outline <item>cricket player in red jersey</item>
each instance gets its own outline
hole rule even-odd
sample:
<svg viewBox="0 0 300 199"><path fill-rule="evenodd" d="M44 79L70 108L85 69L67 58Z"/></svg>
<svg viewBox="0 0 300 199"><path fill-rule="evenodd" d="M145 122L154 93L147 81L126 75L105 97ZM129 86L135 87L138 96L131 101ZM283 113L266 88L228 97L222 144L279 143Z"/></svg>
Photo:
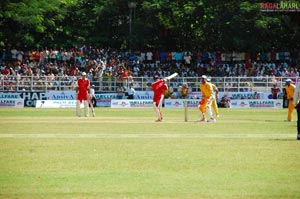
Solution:
<svg viewBox="0 0 300 199"><path fill-rule="evenodd" d="M86 74L84 71L82 74L82 78L78 79L77 82L77 86L76 90L77 94L76 111L77 116L80 117L81 115L80 105L82 102L83 100L84 104L84 111L85 117L87 117L89 116L88 93L88 92L90 88L90 81L86 78Z"/></svg>
<svg viewBox="0 0 300 199"><path fill-rule="evenodd" d="M152 89L154 92L153 101L153 105L154 109L157 114L158 120L157 118L156 122L161 122L163 118L162 115L161 111L162 103L164 98L164 94L165 90L168 90L168 87L166 83L166 79L161 80L156 74L154 77L154 83L152 83Z"/></svg>

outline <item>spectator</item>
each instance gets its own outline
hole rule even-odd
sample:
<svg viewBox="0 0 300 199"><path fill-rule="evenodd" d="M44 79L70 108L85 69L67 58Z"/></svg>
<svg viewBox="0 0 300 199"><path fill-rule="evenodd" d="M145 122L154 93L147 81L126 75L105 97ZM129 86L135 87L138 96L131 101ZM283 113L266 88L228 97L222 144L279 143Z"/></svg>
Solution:
<svg viewBox="0 0 300 199"><path fill-rule="evenodd" d="M181 90L180 91L180 98L185 99L188 97L189 91L188 84L186 83L184 83Z"/></svg>
<svg viewBox="0 0 300 199"><path fill-rule="evenodd" d="M121 83L118 85L117 92L117 99L123 99L124 94L125 92L125 90Z"/></svg>
<svg viewBox="0 0 300 199"><path fill-rule="evenodd" d="M230 108L230 99L227 94L223 96L220 101L219 106L219 107L226 108Z"/></svg>
<svg viewBox="0 0 300 199"><path fill-rule="evenodd" d="M11 52L11 58L14 63L17 59L18 50L17 49L13 47L10 52Z"/></svg>
<svg viewBox="0 0 300 199"><path fill-rule="evenodd" d="M272 99L278 99L278 93L280 92L280 88L277 87L277 84L273 84L273 85L272 89L271 87Z"/></svg>

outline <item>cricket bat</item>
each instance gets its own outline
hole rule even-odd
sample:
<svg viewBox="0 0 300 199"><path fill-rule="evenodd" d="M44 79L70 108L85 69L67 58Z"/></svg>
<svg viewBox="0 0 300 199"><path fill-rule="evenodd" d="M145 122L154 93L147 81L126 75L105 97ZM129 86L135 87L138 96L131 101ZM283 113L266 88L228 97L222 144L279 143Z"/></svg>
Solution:
<svg viewBox="0 0 300 199"><path fill-rule="evenodd" d="M176 73L174 73L169 76L164 78L165 80L169 80L179 75L177 74L179 73L174 72Z"/></svg>

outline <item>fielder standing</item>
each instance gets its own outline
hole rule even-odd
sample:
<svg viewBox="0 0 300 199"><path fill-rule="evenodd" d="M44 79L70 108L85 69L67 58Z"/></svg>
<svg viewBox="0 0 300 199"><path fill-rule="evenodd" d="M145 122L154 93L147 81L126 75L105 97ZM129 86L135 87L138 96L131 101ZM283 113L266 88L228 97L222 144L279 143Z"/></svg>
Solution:
<svg viewBox="0 0 300 199"><path fill-rule="evenodd" d="M154 91L153 102L153 106L158 118L156 121L157 122L161 122L163 118L162 115L161 110L162 104L164 97L164 92L169 89L168 88L167 84L164 82L166 82L165 78L164 80L159 79L159 78L156 74L153 79L154 79L154 82L152 84L152 90Z"/></svg>
<svg viewBox="0 0 300 199"><path fill-rule="evenodd" d="M90 82L86 77L86 72L83 72L81 78L77 80L77 86L76 90L77 94L76 109L76 114L78 117L82 117L81 116L80 104L82 103L83 100L84 106L84 111L85 117L88 117L89 115L89 105L88 101L89 99L88 92L90 88Z"/></svg>
<svg viewBox="0 0 300 199"><path fill-rule="evenodd" d="M285 86L287 96L288 104L288 114L287 121L290 122L292 121L292 115L294 108L294 104L293 99L296 86L293 83L292 85L292 81L291 79L287 79L286 82L286 88Z"/></svg>

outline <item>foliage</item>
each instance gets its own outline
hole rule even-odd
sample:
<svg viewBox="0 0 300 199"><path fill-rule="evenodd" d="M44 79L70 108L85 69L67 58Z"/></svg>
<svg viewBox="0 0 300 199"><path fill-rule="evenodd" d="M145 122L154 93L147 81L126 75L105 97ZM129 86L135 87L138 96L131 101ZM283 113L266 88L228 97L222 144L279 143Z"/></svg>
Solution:
<svg viewBox="0 0 300 199"><path fill-rule="evenodd" d="M96 46L120 48L131 48L143 49L147 48L174 49L192 49L249 50L253 51L270 50L274 48L287 49L300 48L300 17L296 13L275 12L265 13L260 10L260 1L232 0L227 1L219 0L210 1L204 0L136 0L137 6L132 12L132 35L129 35L129 26L130 11L127 5L128 1L117 0L13 0L1 0L0 5L0 45L8 47L13 46L32 48L45 46L58 47L71 47L84 44Z"/></svg>

